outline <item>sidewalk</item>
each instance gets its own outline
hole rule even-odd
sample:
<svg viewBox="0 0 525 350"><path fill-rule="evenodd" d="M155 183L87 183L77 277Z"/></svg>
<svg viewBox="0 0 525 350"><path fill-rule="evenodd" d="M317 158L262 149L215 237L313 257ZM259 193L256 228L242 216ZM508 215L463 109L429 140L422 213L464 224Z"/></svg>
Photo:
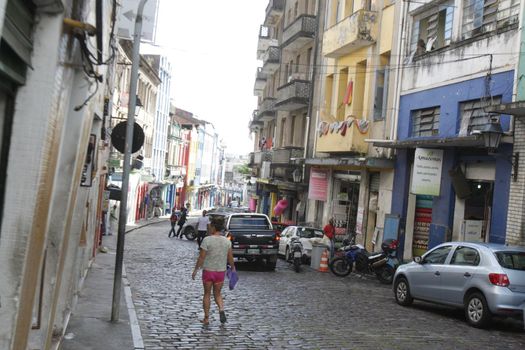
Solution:
<svg viewBox="0 0 525 350"><path fill-rule="evenodd" d="M114 275L117 239L117 235L103 236L102 246L109 248L107 253L98 252L86 276L75 307L68 323L66 331L59 348L63 350L88 350L103 349L107 350L138 349L143 349L142 339L140 333L129 291L129 285L123 269L123 280L121 294L119 322L115 323L110 322L111 316ZM141 222L134 225L126 226L126 233L145 226L168 220L170 217L160 217Z"/></svg>

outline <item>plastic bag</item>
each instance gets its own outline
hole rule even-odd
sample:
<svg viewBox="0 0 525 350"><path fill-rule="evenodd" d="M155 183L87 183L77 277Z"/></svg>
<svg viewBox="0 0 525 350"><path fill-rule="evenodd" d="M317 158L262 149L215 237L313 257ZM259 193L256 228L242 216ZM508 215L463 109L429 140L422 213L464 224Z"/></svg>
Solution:
<svg viewBox="0 0 525 350"><path fill-rule="evenodd" d="M229 280L229 289L232 290L233 290L238 281L238 276L237 272L231 269L229 265L227 268L227 277Z"/></svg>

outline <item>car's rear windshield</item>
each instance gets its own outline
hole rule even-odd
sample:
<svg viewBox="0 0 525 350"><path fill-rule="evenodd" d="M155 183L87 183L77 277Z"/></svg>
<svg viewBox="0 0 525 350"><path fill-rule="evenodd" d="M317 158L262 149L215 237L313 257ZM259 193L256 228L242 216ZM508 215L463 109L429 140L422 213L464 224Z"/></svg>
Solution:
<svg viewBox="0 0 525 350"><path fill-rule="evenodd" d="M305 238L323 237L323 232L319 230L316 230L308 228L300 228L299 231L300 237Z"/></svg>
<svg viewBox="0 0 525 350"><path fill-rule="evenodd" d="M233 216L230 220L229 225L229 229L270 229L270 225L268 220L264 217L256 217L246 216L248 217L240 216Z"/></svg>
<svg viewBox="0 0 525 350"><path fill-rule="evenodd" d="M500 251L495 253L499 263L503 268L515 270L520 270L525 271L525 252L504 251Z"/></svg>

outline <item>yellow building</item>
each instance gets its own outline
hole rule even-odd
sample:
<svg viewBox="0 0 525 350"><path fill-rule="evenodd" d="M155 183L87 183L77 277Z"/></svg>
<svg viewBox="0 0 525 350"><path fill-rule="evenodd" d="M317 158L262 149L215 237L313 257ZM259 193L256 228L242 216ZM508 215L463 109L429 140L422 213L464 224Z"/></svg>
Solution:
<svg viewBox="0 0 525 350"><path fill-rule="evenodd" d="M313 174L326 174L328 181L321 183L322 191L309 196L307 219L324 225L330 218L334 218L338 233L345 234L356 232L358 241L366 243L368 249L372 249L374 242L380 242L385 214L389 214L393 175L393 161L383 149L375 148L368 143L371 139L389 139L392 126L391 114L394 98L393 93L396 55L392 54L394 41L397 30L394 25L396 7L393 1L377 1L327 0L322 2L325 6L325 18L322 51L323 60L320 69L322 77L321 98L314 102L318 116L315 140L315 156L306 160Z"/></svg>

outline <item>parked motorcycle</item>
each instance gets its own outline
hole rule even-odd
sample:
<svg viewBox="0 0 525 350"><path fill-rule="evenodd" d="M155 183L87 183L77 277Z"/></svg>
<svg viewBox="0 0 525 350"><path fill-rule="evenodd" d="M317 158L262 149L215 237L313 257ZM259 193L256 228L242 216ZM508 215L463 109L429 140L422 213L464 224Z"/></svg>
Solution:
<svg viewBox="0 0 525 350"><path fill-rule="evenodd" d="M346 244L338 250L345 254L342 256L336 256L329 264L329 268L336 276L343 277L350 274L354 268L357 273L375 274L380 282L386 284L392 284L394 273L399 265L399 261L396 256L398 245L398 240L388 239L381 244L382 252L376 253L369 253L362 245Z"/></svg>
<svg viewBox="0 0 525 350"><path fill-rule="evenodd" d="M293 263L295 271L300 273L300 265L301 267L303 252L302 254L303 249L303 245L298 237L293 237L290 242L290 245L289 256L286 258Z"/></svg>

